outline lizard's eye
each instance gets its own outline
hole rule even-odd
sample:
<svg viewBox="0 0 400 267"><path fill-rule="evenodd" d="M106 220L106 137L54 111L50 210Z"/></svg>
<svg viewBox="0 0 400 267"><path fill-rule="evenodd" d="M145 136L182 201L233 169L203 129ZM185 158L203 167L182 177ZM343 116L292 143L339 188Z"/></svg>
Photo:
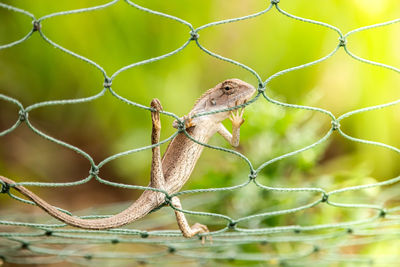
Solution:
<svg viewBox="0 0 400 267"><path fill-rule="evenodd" d="M234 94L235 92L235 88L236 88L234 84L226 83L221 85L220 90L222 90L223 94L228 95Z"/></svg>

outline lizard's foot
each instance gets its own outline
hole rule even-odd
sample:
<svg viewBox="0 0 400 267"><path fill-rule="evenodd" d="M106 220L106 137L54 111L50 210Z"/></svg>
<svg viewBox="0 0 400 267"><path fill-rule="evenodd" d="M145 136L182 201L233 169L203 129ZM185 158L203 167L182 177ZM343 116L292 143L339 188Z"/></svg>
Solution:
<svg viewBox="0 0 400 267"><path fill-rule="evenodd" d="M199 223L195 223L194 225L190 227L185 217L183 212L177 210L173 211L175 212L177 219L178 225L181 230L184 237L189 238L190 238L198 234L207 233L209 232L209 229L204 225ZM178 197L173 197L171 200L171 204L176 208L178 209L182 209L182 206ZM207 236L203 235L202 237L201 235L202 244L204 244L207 237ZM211 237L209 237L210 239L211 241Z"/></svg>
<svg viewBox="0 0 400 267"><path fill-rule="evenodd" d="M209 230L207 226L199 223L196 223L188 229L185 229L185 231L182 231L184 237L189 238L190 238L198 234L207 233L209 233ZM203 235L202 237L201 235L201 243L204 244L207 238L207 236ZM210 236L208 238L212 243L212 237Z"/></svg>
<svg viewBox="0 0 400 267"><path fill-rule="evenodd" d="M160 102L157 98L154 98L151 102L150 106L157 111L152 111L151 114L153 126L155 129L159 130L161 129L160 114L159 112L163 110L162 106Z"/></svg>
<svg viewBox="0 0 400 267"><path fill-rule="evenodd" d="M194 123L192 118L190 116L186 115L184 116L179 120L181 120L185 122L185 129L195 126L195 123ZM179 124L177 120L176 119L173 123L173 127L177 129L179 129Z"/></svg>
<svg viewBox="0 0 400 267"><path fill-rule="evenodd" d="M229 120L230 119L232 123L232 125L233 127L238 128L243 124L245 120L243 118L244 108L242 108L239 112L239 109L237 109L234 113L231 109L230 114Z"/></svg>
<svg viewBox="0 0 400 267"><path fill-rule="evenodd" d="M183 117L183 118L185 122L185 128L189 128L195 126L195 125L192 118L186 115L186 116Z"/></svg>
<svg viewBox="0 0 400 267"><path fill-rule="evenodd" d="M199 223L195 223L191 228L191 230L193 234L191 237L197 234L202 233L208 233L209 231L208 227L205 225ZM204 244L207 238L207 236L203 236L205 235L201 236L201 243ZM212 238L213 237L209 236L209 239L212 243Z"/></svg>

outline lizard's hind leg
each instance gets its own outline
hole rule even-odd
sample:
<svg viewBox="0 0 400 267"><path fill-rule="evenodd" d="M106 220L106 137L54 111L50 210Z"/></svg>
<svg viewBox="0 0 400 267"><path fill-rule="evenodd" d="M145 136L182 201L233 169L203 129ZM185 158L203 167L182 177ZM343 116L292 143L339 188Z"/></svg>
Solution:
<svg viewBox="0 0 400 267"><path fill-rule="evenodd" d="M154 188L160 189L164 189L164 185L165 181L162 168L161 157L160 147L159 145L152 148L152 158L151 173L151 177L150 186ZM151 141L152 145L159 143L160 139L161 124L160 119L160 111L163 109L159 100L155 98L151 102L151 107L155 110L151 112L152 124L152 130ZM162 197L164 196L159 196Z"/></svg>
<svg viewBox="0 0 400 267"><path fill-rule="evenodd" d="M165 179L164 179L161 161L160 149L159 145L152 148L151 182L150 186L154 188L160 189L164 189ZM183 212L174 209L177 219L178 225L184 236L190 238L197 234L201 233L205 233L209 232L207 226L197 223L190 227L187 221ZM161 126L159 113L162 109L161 102L157 99L153 99L151 103L151 107L155 110L151 112L153 128L152 129L152 135L151 139L153 145L159 143ZM180 201L178 197L173 197L171 200L171 204L178 209L182 209ZM157 197L158 202L163 202L164 194L158 192ZM205 236L202 236L202 244L205 240Z"/></svg>
<svg viewBox="0 0 400 267"><path fill-rule="evenodd" d="M176 210L174 210L177 220L178 225L184 237L190 238L197 234L202 233L208 233L209 232L208 227L204 225L199 223L195 223L194 225L190 227L188 222L183 212ZM181 210L182 206L180 201L178 197L172 197L171 202L172 205L176 208ZM206 236L202 236L202 243L204 244Z"/></svg>

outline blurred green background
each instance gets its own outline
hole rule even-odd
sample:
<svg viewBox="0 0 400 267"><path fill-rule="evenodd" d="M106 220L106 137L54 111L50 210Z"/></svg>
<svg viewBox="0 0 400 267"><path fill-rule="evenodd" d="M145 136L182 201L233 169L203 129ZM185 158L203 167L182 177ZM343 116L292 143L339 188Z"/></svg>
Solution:
<svg viewBox="0 0 400 267"><path fill-rule="evenodd" d="M110 75L125 65L165 54L181 46L189 37L188 27L176 22L140 11L120 0L116 5L97 11L50 18L42 23L42 31L52 41L99 64ZM264 80L278 71L316 60L328 54L338 45L338 34L326 28L294 20L273 10L254 19L211 27L200 32L200 43L209 50L253 68ZM283 102L319 107L329 110L337 117L352 110L393 101L400 98L400 75L392 71L361 63L353 59L341 49L333 57L319 64L281 76L270 83L266 94ZM32 124L46 134L76 146L90 154L97 163L113 154L150 144L151 121L149 112L126 104L108 94L89 103L37 108L28 115ZM396 153L387 149L352 142L334 132L329 141L315 148L266 167L257 178L260 183L274 187L320 187L328 191L345 187L382 181L397 176L400 170L399 158ZM44 101L88 97L102 91L103 79L101 72L92 66L49 45L35 32L30 39L16 46L0 51L0 93L17 99L25 106ZM207 55L192 42L181 52L169 58L122 72L113 82L113 90L129 100L148 106L152 98L158 97L166 110L181 116L189 112L195 101L205 90L228 78L239 78L257 86L257 81L251 73L239 67ZM250 159L255 167L275 157L314 143L325 135L331 126L330 118L317 112L284 108L260 99L245 110L245 123L241 129L241 144L238 150ZM86 178L90 167L89 161L74 152L39 137L23 124L13 132L0 138L0 174L18 181L53 182L72 182ZM339 28L344 33L357 28L398 18L400 5L397 0L292 0L279 3L282 9L295 15L328 23ZM317 194L268 192L250 185L243 189L230 192L218 193L218 200L197 210L219 212L237 218L261 212L291 208L319 199ZM137 4L181 18L191 23L195 28L213 21L246 15L266 9L269 1L251 0L233 0L227 1L193 0L149 1L139 0ZM243 160L231 154L206 148L185 189L233 186L247 181L249 170ZM141 192L112 188L93 182L69 188L31 188L54 205L70 210L75 210L133 199ZM386 108L356 115L342 121L342 130L351 136L385 143L396 147L400 147L400 106ZM400 24L396 24L355 34L348 38L348 50L361 57L400 68ZM309 225L367 218L371 211L318 206L299 213L268 218L241 225L246 227L277 226L293 224ZM114 182L148 185L151 153L147 150L111 161L100 170L100 177ZM38 18L51 13L103 4L108 1L102 1L2 0L2 2L27 10ZM20 39L30 31L32 24L27 16L0 8L0 45ZM382 188L342 194L339 198L345 203L382 203ZM0 131L10 128L18 118L17 106L0 100ZM174 133L171 117L162 116L162 139ZM230 148L220 136L214 136L210 144ZM17 205L6 198L0 198L0 208ZM223 221L211 223L210 229L219 229L225 226ZM40 213L39 209L17 204L20 209ZM191 217L191 221L207 222L207 218ZM385 204L394 206L399 199L395 197Z"/></svg>

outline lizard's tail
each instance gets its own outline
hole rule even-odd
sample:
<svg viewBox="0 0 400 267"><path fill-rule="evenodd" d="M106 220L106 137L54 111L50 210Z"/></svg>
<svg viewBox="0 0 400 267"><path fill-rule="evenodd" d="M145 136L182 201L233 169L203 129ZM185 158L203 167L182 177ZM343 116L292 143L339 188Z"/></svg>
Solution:
<svg viewBox="0 0 400 267"><path fill-rule="evenodd" d="M16 185L12 187L30 199L50 215L70 225L86 229L98 229L96 230L118 227L127 224L143 217L152 210L160 205L155 197L155 192L147 190L143 192L141 196L130 206L128 208L117 214L107 218L95 219L81 219L64 213L45 201L23 186ZM0 176L0 180L4 182L7 186L15 184L13 180Z"/></svg>

